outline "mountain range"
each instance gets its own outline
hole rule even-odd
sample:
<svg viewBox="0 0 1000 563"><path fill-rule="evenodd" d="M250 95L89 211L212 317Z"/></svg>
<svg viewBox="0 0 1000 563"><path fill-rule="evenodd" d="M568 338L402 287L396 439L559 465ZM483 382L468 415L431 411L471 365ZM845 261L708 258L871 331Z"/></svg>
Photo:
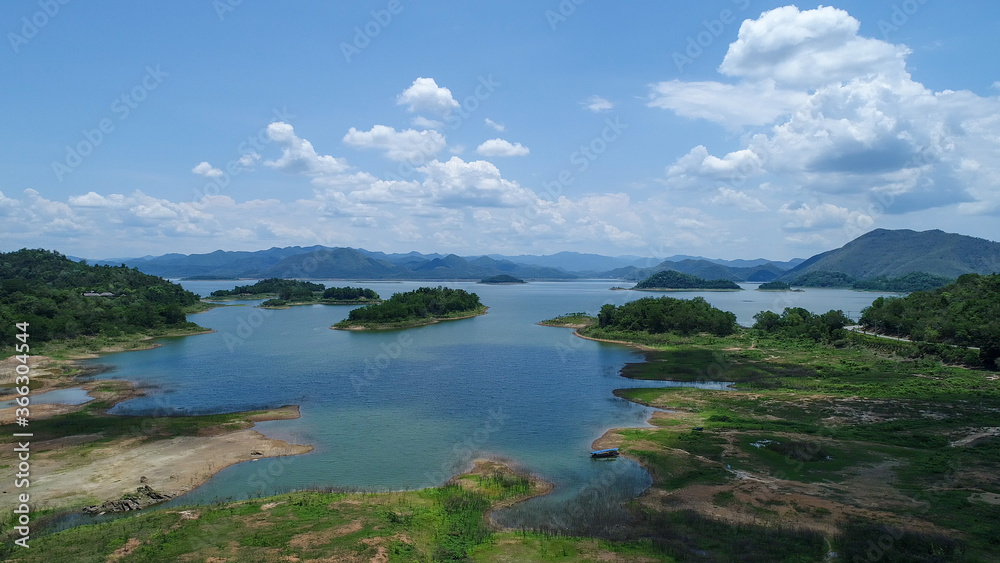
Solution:
<svg viewBox="0 0 1000 563"><path fill-rule="evenodd" d="M352 248L319 246L274 248L258 251L217 251L205 254L149 256L134 259L96 260L97 264L124 264L146 273L171 278L269 278L465 280L476 280L503 274L531 280L564 280L584 278L640 280L661 271L672 270L710 280L723 279L738 282L792 281L805 274L816 272L842 273L860 280L881 276L896 277L915 271L953 278L965 273L992 273L1000 270L1000 243L936 230L924 231L876 229L838 248L808 258L787 261L710 259L697 256L677 255L664 260L634 256L611 257L594 254L566 252L543 256L528 255L506 256L497 254L464 257L453 254L389 253Z"/></svg>

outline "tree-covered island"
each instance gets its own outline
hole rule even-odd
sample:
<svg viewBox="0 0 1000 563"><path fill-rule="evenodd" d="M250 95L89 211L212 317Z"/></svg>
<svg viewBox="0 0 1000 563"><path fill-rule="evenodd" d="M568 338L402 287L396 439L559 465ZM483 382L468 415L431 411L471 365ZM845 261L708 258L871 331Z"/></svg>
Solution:
<svg viewBox="0 0 1000 563"><path fill-rule="evenodd" d="M679 291L702 290L742 290L740 286L729 280L720 279L710 280L672 270L665 270L652 275L638 282L633 289L651 291Z"/></svg>
<svg viewBox="0 0 1000 563"><path fill-rule="evenodd" d="M506 274L502 274L485 278L477 282L481 284L498 285L502 285L525 284L525 281L517 277Z"/></svg>
<svg viewBox="0 0 1000 563"><path fill-rule="evenodd" d="M211 293L210 298L216 300L251 299L269 297L259 307L280 309L298 305L323 304L328 305L352 305L376 302L380 299L377 293L370 289L358 287L336 287L326 288L322 284L290 279L268 278L251 285L237 286L230 290L218 290Z"/></svg>
<svg viewBox="0 0 1000 563"><path fill-rule="evenodd" d="M761 283L756 290L763 291L803 291L794 289L787 283L779 281L773 281L769 282Z"/></svg>
<svg viewBox="0 0 1000 563"><path fill-rule="evenodd" d="M417 327L446 320L456 320L485 314L488 308L481 303L477 294L455 289L439 286L435 288L425 287L403 293L396 293L382 303L368 305L350 311L346 319L336 324L331 328L343 330L381 330Z"/></svg>

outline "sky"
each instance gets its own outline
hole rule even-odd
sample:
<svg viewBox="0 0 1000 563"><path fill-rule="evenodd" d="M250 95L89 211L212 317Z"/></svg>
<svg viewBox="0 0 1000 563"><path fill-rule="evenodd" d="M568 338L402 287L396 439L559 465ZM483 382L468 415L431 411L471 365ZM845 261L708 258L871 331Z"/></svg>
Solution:
<svg viewBox="0 0 1000 563"><path fill-rule="evenodd" d="M541 254L570 251L615 255L791 259L830 250L874 229L944 230L997 241L1000 230L1000 5L994 1L895 0L839 1L826 5L752 0L599 2L595 0L256 2L237 0L121 1L11 0L0 3L0 74L0 251L42 247L89 259L322 244L391 252Z"/></svg>

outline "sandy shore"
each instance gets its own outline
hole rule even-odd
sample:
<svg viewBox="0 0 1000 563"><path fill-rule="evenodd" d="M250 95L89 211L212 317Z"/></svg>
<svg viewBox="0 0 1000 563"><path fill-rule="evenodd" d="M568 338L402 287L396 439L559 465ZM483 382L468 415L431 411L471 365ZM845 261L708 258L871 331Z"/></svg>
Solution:
<svg viewBox="0 0 1000 563"><path fill-rule="evenodd" d="M199 434L153 439L142 431L108 440L100 434L74 434L73 428L66 428L65 436L45 441L30 441L31 479L27 489L34 510L79 508L121 498L125 493L135 493L137 487L147 485L159 493L175 496L192 490L226 467L240 462L263 458L303 454L312 450L312 446L291 444L281 440L267 438L252 428L255 422L299 418L298 406L289 406L244 416L235 422L221 426L204 428ZM56 362L41 356L31 358L32 381L41 384L32 390L32 396L55 389L83 387L96 400L105 401L110 406L144 393L129 382L102 380L81 382L71 375L78 367L70 362ZM86 405L49 404L31 406L31 421L37 421L82 410ZM26 492L24 488L16 489L12 477L0 485L0 511L13 510L17 494ZM0 362L0 384L13 382L16 359L9 358ZM14 407L0 410L0 423L9 424L14 420ZM4 437L6 451L11 451L10 438ZM10 455L3 455L4 463L9 463Z"/></svg>

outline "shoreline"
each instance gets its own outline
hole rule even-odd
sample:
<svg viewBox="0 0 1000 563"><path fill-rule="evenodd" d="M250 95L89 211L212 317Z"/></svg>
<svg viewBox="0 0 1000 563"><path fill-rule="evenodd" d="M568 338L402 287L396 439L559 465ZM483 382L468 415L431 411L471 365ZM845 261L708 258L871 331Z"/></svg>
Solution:
<svg viewBox="0 0 1000 563"><path fill-rule="evenodd" d="M477 313L456 317L436 317L414 324L406 324L401 326L381 325L372 326L358 325L350 325L342 327L335 325L328 327L333 330L341 330L354 332L371 331L379 331L402 330L426 326L443 322L467 319L485 315L490 307L485 307L482 311Z"/></svg>
<svg viewBox="0 0 1000 563"><path fill-rule="evenodd" d="M254 429L258 422L300 418L299 406L289 405L270 409L202 416L121 416L108 413L115 405L146 394L134 382L126 380L92 379L84 382L79 378L103 373L101 366L82 366L78 361L121 351L139 351L154 348L159 344L138 349L118 349L114 346L61 358L37 355L31 357L32 379L31 397L54 390L76 388L86 391L89 401L79 404L52 403L32 405L32 420L36 435L32 440L32 468L31 495L36 505L58 513L75 513L87 507L95 512L129 510L122 507L122 499L140 492L138 507L145 508L194 490L227 467L246 461L303 454L314 450L311 444L296 444L268 437ZM85 427L66 427L66 432L51 433L58 423L48 420L65 415L76 415ZM0 383L14 382L16 361L11 357L0 361ZM15 489L0 490L0 510L13 509L17 501ZM0 410L0 424L14 423L15 406ZM193 420L196 428L185 430L170 424L179 419ZM155 496L142 494L140 490L153 491Z"/></svg>

